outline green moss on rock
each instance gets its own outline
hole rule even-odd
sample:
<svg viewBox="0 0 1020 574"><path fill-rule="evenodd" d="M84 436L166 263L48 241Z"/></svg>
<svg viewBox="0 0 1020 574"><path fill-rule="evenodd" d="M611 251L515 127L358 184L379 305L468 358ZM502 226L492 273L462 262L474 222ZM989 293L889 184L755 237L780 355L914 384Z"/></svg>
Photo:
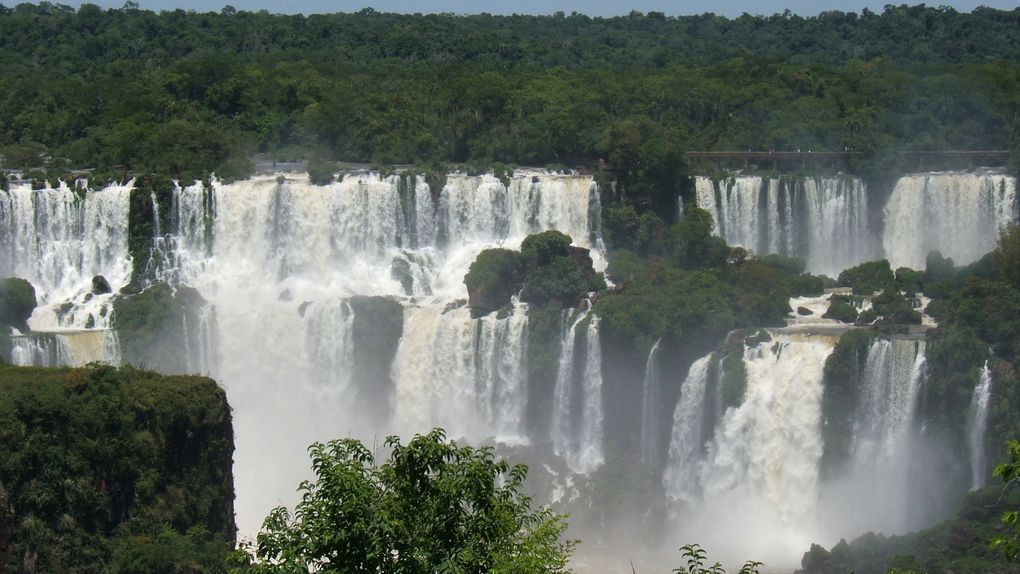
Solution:
<svg viewBox="0 0 1020 574"><path fill-rule="evenodd" d="M26 280L19 278L0 279L0 328L12 326L23 331L28 330L27 321L37 305L37 301L34 287Z"/></svg>
<svg viewBox="0 0 1020 574"><path fill-rule="evenodd" d="M469 295L469 305L476 314L486 314L507 305L513 295L519 292L524 279L525 268L524 259L521 253L513 250L498 248L483 250L471 265L464 279Z"/></svg>
<svg viewBox="0 0 1020 574"><path fill-rule="evenodd" d="M184 286L173 289L165 283L159 283L137 294L122 295L114 299L113 328L118 332L121 347L122 359L126 363L152 368L164 372L184 372L187 367L187 359L184 355L184 349L190 346L197 348L196 333L185 331L185 325L200 325L199 311L206 303L195 289Z"/></svg>
<svg viewBox="0 0 1020 574"><path fill-rule="evenodd" d="M824 318L837 320L846 323L854 323L858 317L858 313L855 307L848 303L845 299L839 298L835 298L831 301L827 311L821 316Z"/></svg>
<svg viewBox="0 0 1020 574"><path fill-rule="evenodd" d="M851 330L841 336L832 353L827 359L824 368L824 387L822 401L822 414L823 450L821 469L823 476L834 476L848 458L853 432L853 422L858 400L857 392L861 385L861 377L869 350L876 337L872 330Z"/></svg>

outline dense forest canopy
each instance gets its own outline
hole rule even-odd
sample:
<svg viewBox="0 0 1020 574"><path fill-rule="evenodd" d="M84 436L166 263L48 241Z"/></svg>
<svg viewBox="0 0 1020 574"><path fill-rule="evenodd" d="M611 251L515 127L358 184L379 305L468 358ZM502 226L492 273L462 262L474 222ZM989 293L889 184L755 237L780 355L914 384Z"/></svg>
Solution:
<svg viewBox="0 0 1020 574"><path fill-rule="evenodd" d="M132 7L107 10L86 3L78 9L43 2L0 8L0 142L5 168L90 168L198 176L211 169L228 176L246 174L252 152L268 152L280 160L298 157L391 163L471 162L536 165L594 163L599 159L650 166L676 160L683 149L857 149L869 160L893 149L1012 149L1020 139L1020 10L1006 11L980 8L970 13L923 6L887 6L883 14L828 12L809 19L790 14L730 19L712 15L668 17L656 12L621 17L397 15L365 10L357 13L307 16L243 12L228 6L217 12L149 12Z"/></svg>

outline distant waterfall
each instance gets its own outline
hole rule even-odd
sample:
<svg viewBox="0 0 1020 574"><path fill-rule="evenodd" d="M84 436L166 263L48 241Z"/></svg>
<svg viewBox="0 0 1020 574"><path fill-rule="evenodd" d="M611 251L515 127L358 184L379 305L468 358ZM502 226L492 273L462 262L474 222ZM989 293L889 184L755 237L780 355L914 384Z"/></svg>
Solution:
<svg viewBox="0 0 1020 574"><path fill-rule="evenodd" d="M646 362L642 390L641 432L639 445L641 462L645 464L656 464L659 459L659 433L661 405L661 378L658 363L658 351L661 340L657 340L650 350Z"/></svg>
<svg viewBox="0 0 1020 574"><path fill-rule="evenodd" d="M598 331L599 318L586 310L574 314L567 312L564 316L559 367L554 389L553 415L551 435L554 452L564 458L570 468L576 472L588 472L602 464L602 427L603 417L601 397L601 350ZM584 363L578 360L577 349L578 329L587 319L588 323L583 338Z"/></svg>
<svg viewBox="0 0 1020 574"><path fill-rule="evenodd" d="M976 490L984 486L987 472L984 445L991 391L991 373L987 360L981 370L979 381L972 396L967 424L967 433L971 464L971 490Z"/></svg>
<svg viewBox="0 0 1020 574"><path fill-rule="evenodd" d="M937 249L960 265L972 262L994 248L1000 226L1017 219L1018 210L1015 178L990 172L969 173L931 173L906 176L898 180L885 208L885 228L883 239L885 255L894 269L901 266L923 269L928 251Z"/></svg>
<svg viewBox="0 0 1020 574"><path fill-rule="evenodd" d="M714 232L732 245L741 245L757 254L776 253L803 258L810 272L836 277L841 270L872 258L875 250L870 238L867 191L861 180L847 176L817 178L807 177L795 180L763 178L759 176L738 176L716 181L704 176L695 179L697 205L711 213L715 222Z"/></svg>
<svg viewBox="0 0 1020 574"><path fill-rule="evenodd" d="M701 461L702 449L705 442L703 431L706 406L705 401L709 370L714 355L710 354L692 364L680 390L680 398L676 406L673 417L672 437L669 447L669 457L663 480L665 491L671 498L689 503L694 502L700 491L697 473L698 466Z"/></svg>

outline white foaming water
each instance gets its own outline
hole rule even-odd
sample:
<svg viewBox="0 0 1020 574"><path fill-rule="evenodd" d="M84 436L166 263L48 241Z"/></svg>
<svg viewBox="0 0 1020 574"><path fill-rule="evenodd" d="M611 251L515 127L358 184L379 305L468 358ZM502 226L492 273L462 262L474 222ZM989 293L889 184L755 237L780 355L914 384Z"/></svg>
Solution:
<svg viewBox="0 0 1020 574"><path fill-rule="evenodd" d="M864 184L860 179L844 176L792 180L766 179L759 176L736 176L716 182L707 177L696 177L695 184L697 205L711 213L715 222L713 233L722 237L731 245L741 245L757 254L778 253L804 259L809 272L836 277L841 270L872 258L875 250L870 241L867 194Z"/></svg>
<svg viewBox="0 0 1020 574"><path fill-rule="evenodd" d="M111 315L109 305L112 294L92 295L92 277L103 274L115 293L130 280L131 263L128 253L128 209L132 184L116 185L99 190L75 190L62 183L57 187L33 190L27 185L13 185L9 191L0 191L0 277L22 277L35 287L39 304L29 321L29 326L36 331L103 329L108 328Z"/></svg>
<svg viewBox="0 0 1020 574"><path fill-rule="evenodd" d="M968 445L970 450L971 468L971 490L976 490L984 486L987 474L984 444L991 390L991 373L987 360L981 370L979 381L973 393L967 424Z"/></svg>
<svg viewBox="0 0 1020 574"><path fill-rule="evenodd" d="M450 435L477 440L496 438L499 442L518 443L527 441L521 422L526 401L525 373L527 315L525 304L515 304L512 313L504 319L492 314L473 320L467 307L446 311L437 306L405 307L404 331L392 372L397 385L394 415L398 429L405 436L441 425Z"/></svg>
<svg viewBox="0 0 1020 574"><path fill-rule="evenodd" d="M573 431L575 392L574 376L575 366L574 352L576 345L576 330L578 326L589 314L586 308L579 312L569 311L564 311L561 329L560 354L556 381L554 387L553 418L551 422L551 435L554 452L562 456L576 448L572 448L571 444L576 435Z"/></svg>
<svg viewBox="0 0 1020 574"><path fill-rule="evenodd" d="M910 465L920 451L916 419L917 401L926 370L924 341L901 339L877 339L869 349L858 393L857 407L847 469L827 486L823 499L824 515L830 519L828 536L833 539L875 531L889 535L902 533L920 526L915 517L922 514L916 506L910 490L920 488L920 484L911 480Z"/></svg>
<svg viewBox="0 0 1020 574"><path fill-rule="evenodd" d="M640 453L640 461L645 464L656 464L659 459L659 422L661 383L657 355L661 340L656 340L649 352L646 362L642 390L641 432L639 445Z"/></svg>
<svg viewBox="0 0 1020 574"><path fill-rule="evenodd" d="M579 449L573 467L582 472L590 472L603 464L604 460L602 447L604 415L602 401L602 358L599 331L600 318L594 314L589 322L586 334L586 357L582 388L583 393L582 418L580 433Z"/></svg>
<svg viewBox="0 0 1020 574"><path fill-rule="evenodd" d="M680 398L674 411L672 436L669 448L668 464L664 472L663 483L665 491L670 498L688 503L693 503L700 492L697 469L702 457L702 448L704 444L703 431L706 407L705 399L709 368L714 355L710 354L692 364L680 390Z"/></svg>
<svg viewBox="0 0 1020 574"><path fill-rule="evenodd" d="M272 505L293 502L293 488L307 474L306 447L313 441L352 435L377 445L385 434L423 432L441 424L455 438L517 443L528 439L522 421L526 397L527 318L525 305L515 304L509 316L472 319L467 308L455 302L468 296L462 279L479 251L499 245L515 249L528 233L554 228L570 235L576 245L592 247L593 259L604 267L598 221L598 194L591 177L530 172L515 174L507 187L494 177L451 174L433 206L433 194L423 178L351 173L326 186L312 186L304 175L266 176L229 184L214 182L210 190L199 184L176 189L168 217L174 236L167 240L168 264L156 276L195 287L210 304L208 336L217 340L211 374L222 382L235 409L237 512L241 533L252 534ZM403 331L391 369L393 388L389 421L371 420L357 404L358 389L351 388L352 331L359 320L345 301L353 295L386 296L404 304ZM593 424L579 431L585 447L578 461L601 460L601 417L587 417ZM596 323L589 331L589 384L601 386Z"/></svg>
<svg viewBox="0 0 1020 574"><path fill-rule="evenodd" d="M747 377L746 392L742 404L727 410L717 427L704 461L698 466L698 481L702 488L692 510L695 516L680 526L684 540L696 535L708 547L725 557L754 556L775 567L793 566L815 536L814 511L818 494L819 463L823 445L820 431L823 366L835 346L836 337L795 335L776 332L773 340L745 349L744 360ZM681 434L693 436L694 430L685 429ZM684 451L693 448L685 440ZM681 486L679 498L686 497Z"/></svg>
<svg viewBox="0 0 1020 574"><path fill-rule="evenodd" d="M894 269L901 266L923 269L928 251L939 250L945 256L951 257L958 266L972 262L994 248L1000 226L1017 220L1016 178L992 172L955 173L947 172L910 175L899 179L885 208L885 228L883 239L885 255Z"/></svg>

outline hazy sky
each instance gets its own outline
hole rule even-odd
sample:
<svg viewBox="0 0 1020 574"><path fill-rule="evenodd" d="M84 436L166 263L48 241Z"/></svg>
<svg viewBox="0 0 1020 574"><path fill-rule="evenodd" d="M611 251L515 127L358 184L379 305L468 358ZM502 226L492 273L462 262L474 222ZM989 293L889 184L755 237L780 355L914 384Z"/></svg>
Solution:
<svg viewBox="0 0 1020 574"><path fill-rule="evenodd" d="M639 0L628 2L609 0L584 1L578 0L440 0L415 2L406 0L139 0L140 8L153 10L182 9L204 11L217 11L228 3L241 10L267 10L271 12L296 13L320 13L356 11L366 7L389 12L448 12L463 14L486 12L494 14L528 13L533 14L550 14L559 10L569 13L575 11L594 16L608 16L626 14L632 10L664 12L669 15L694 14L709 12L732 17L745 13L770 15L788 9L802 15L813 15L826 10L859 11L866 7L875 12L881 12L885 4L918 3L922 0L689 0L685 1ZM928 5L949 5L961 11L969 11L980 5L1004 9L1012 9L1020 6L1020 0L929 0ZM124 0L91 0L96 4L106 7L121 7ZM56 3L65 3L76 7L81 1L52 0ZM18 3L22 0L0 0L4 4L10 6Z"/></svg>

